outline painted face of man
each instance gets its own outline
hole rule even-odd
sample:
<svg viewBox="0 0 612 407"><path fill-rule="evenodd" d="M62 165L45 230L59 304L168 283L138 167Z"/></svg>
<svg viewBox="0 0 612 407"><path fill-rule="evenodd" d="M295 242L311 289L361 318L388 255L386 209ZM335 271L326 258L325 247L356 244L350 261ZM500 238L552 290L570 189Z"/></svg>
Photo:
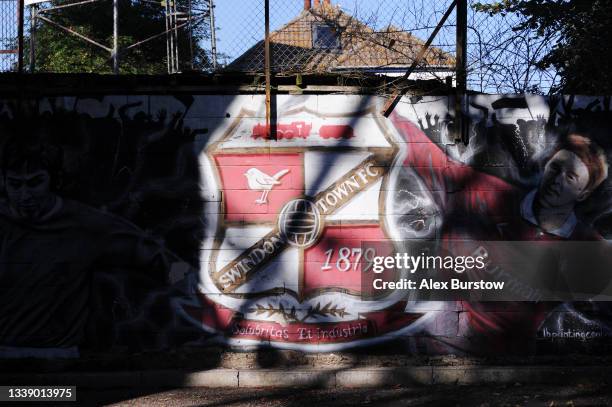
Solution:
<svg viewBox="0 0 612 407"><path fill-rule="evenodd" d="M545 167L542 181L538 190L539 201L542 206L550 208L572 205L587 198L590 192L586 190L589 180L589 172L587 167L581 159L574 153L568 150L560 150L548 161Z"/></svg>
<svg viewBox="0 0 612 407"><path fill-rule="evenodd" d="M39 169L29 169L26 163L20 170L7 170L5 180L5 186L9 203L17 215L24 220L34 221L39 219L47 213L53 206L55 196L51 191L51 177L47 170Z"/></svg>

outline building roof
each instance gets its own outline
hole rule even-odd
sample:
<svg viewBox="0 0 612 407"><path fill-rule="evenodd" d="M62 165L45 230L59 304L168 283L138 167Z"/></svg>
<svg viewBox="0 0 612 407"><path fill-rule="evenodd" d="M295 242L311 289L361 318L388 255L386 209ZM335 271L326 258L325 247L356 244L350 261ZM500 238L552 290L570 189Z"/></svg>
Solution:
<svg viewBox="0 0 612 407"><path fill-rule="evenodd" d="M370 71L382 71L409 67L425 42L406 31L390 26L383 30L377 31L334 6L324 2L318 6L303 10L298 16L270 35L272 58L272 71L280 72L320 73L347 70ZM264 71L264 40L256 44L229 64L227 69L248 72ZM422 64L430 71L445 71L454 69L455 61L453 55L431 46Z"/></svg>

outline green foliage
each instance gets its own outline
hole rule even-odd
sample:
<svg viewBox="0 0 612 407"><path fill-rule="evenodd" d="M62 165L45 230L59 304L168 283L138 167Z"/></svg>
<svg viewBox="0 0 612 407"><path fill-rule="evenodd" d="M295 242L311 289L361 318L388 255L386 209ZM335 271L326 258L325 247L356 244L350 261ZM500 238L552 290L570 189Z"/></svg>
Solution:
<svg viewBox="0 0 612 407"><path fill-rule="evenodd" d="M612 0L503 0L492 3L475 3L473 9L491 14L517 13L523 17L523 22L514 29L517 30L530 29L537 37L556 42L550 51L535 63L542 69L555 68L560 78L560 85L554 91L577 94L612 94Z"/></svg>
<svg viewBox="0 0 612 407"><path fill-rule="evenodd" d="M112 60L109 52L102 49L43 21L38 20L36 28L35 41L35 60L36 72L87 73L112 73ZM119 0L119 49L152 36L166 31L163 2L149 0ZM90 4L66 8L46 13L45 16L58 23L90 38L108 48L112 48L112 34L113 26L112 5L111 1L101 1ZM125 74L167 74L166 51L166 36L162 35L156 39L124 52L120 53L120 73ZM198 19L192 26L194 61L194 69L202 69L207 63L205 52L199 44L207 37L207 27L203 19ZM190 56L191 48L187 27L179 30L179 53L182 71L191 70ZM25 57L29 56L29 40L26 40ZM178 0L178 6L186 6L188 0ZM52 5L67 4L62 1L54 0Z"/></svg>
<svg viewBox="0 0 612 407"><path fill-rule="evenodd" d="M472 4L472 8L477 11L489 13L489 15L501 14L505 14L511 6L515 2L511 0L503 0L498 2L488 3L483 3L477 2Z"/></svg>

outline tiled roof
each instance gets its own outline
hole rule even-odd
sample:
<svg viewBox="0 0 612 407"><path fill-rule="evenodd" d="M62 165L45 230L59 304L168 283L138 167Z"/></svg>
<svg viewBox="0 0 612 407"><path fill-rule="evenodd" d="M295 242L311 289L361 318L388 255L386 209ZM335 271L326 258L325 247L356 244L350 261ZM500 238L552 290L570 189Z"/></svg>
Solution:
<svg viewBox="0 0 612 407"><path fill-rule="evenodd" d="M294 19L279 29L270 34L273 71L318 72L326 72L345 69L364 69L398 67L406 67L411 65L424 42L410 33L391 26L384 30L377 31L334 6L323 3L318 7L303 11ZM228 65L227 70L252 71L264 71L264 40L256 44ZM455 61L453 55L431 46L424 60L423 65L445 69L453 68ZM317 26L327 27L327 31L335 33L338 42L328 48L313 46L313 32Z"/></svg>

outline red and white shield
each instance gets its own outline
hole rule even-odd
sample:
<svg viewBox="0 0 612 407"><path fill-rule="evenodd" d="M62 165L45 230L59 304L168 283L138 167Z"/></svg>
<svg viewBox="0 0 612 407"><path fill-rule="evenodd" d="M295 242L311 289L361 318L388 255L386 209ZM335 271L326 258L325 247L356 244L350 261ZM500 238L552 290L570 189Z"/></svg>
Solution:
<svg viewBox="0 0 612 407"><path fill-rule="evenodd" d="M374 340L411 325L422 314L405 312L405 292L392 292L382 297L367 298L362 295L363 274L361 265L371 254L361 248L366 241L383 241L396 238L389 230L387 193L389 180L401 148L398 144L398 137L375 112L374 108L339 114L323 114L306 103L280 113L273 141L260 114L243 108L236 118L216 134L201 157L202 176L209 195L220 198L208 203L206 216L209 236L202 249L199 291L200 306L186 308L188 316L206 329L218 333L227 340L242 343L263 342L289 348L327 345L337 348Z"/></svg>

